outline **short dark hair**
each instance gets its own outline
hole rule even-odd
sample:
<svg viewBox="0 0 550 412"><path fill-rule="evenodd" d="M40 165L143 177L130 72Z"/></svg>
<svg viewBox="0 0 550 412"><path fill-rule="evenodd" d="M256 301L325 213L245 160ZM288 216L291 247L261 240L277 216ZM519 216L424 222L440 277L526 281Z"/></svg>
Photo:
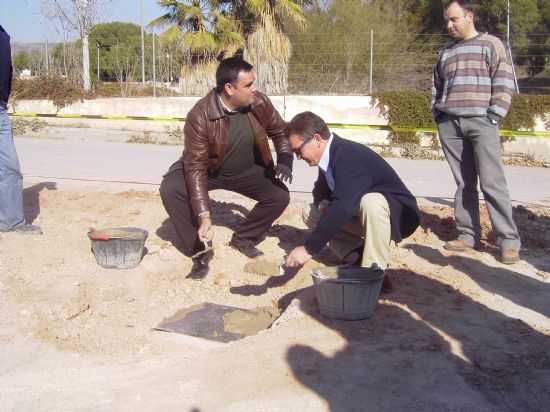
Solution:
<svg viewBox="0 0 550 412"><path fill-rule="evenodd" d="M317 133L325 140L329 139L330 135L330 132L324 120L320 117L312 112L307 111L298 114L285 126L285 135L287 138L291 135L295 135L299 136L300 140L303 141Z"/></svg>
<svg viewBox="0 0 550 412"><path fill-rule="evenodd" d="M226 83L230 83L235 86L238 76L239 72L249 72L253 70L253 66L240 57L231 57L222 60L219 65L216 71L216 86L218 93L221 93L224 89Z"/></svg>
<svg viewBox="0 0 550 412"><path fill-rule="evenodd" d="M458 5L467 12L470 12L474 14L474 7L472 3L468 0L451 0L446 3L443 10L447 10L453 3L459 4Z"/></svg>

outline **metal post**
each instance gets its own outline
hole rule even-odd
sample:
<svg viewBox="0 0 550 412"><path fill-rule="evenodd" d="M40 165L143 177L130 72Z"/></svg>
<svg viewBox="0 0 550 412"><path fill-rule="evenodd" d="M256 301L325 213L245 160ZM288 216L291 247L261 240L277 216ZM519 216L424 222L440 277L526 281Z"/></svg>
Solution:
<svg viewBox="0 0 550 412"><path fill-rule="evenodd" d="M516 74L515 68L513 60L511 48L509 47L506 48L508 53L511 66L514 79L515 88L517 93L519 93L519 87Z"/></svg>
<svg viewBox="0 0 550 412"><path fill-rule="evenodd" d="M512 53L510 38L510 1L508 0L507 3L507 22L506 43L506 47L509 57L510 62L512 69L514 80L515 88L517 93L519 93L519 87L515 70Z"/></svg>
<svg viewBox="0 0 550 412"><path fill-rule="evenodd" d="M260 55L261 39L260 30L258 30L257 33L257 63L256 65L257 87L260 91L261 89L261 81L260 60Z"/></svg>
<svg viewBox="0 0 550 412"><path fill-rule="evenodd" d="M96 45L97 63L97 75L98 81L100 76L100 72L99 65L100 67L99 60L99 51L100 45L99 47L99 42L96 41Z"/></svg>
<svg viewBox="0 0 550 412"><path fill-rule="evenodd" d="M143 0L140 0L141 12L141 59L142 85L145 85L145 72L144 53L144 37L143 16Z"/></svg>
<svg viewBox="0 0 550 412"><path fill-rule="evenodd" d="M374 33L372 29L370 32L370 56L369 77L369 95L372 95L373 87L372 88L373 78L373 49Z"/></svg>
<svg viewBox="0 0 550 412"><path fill-rule="evenodd" d="M156 69L155 42L155 34L153 30L152 37L152 60L153 66L152 71L153 91L153 96L155 99L156 95Z"/></svg>
<svg viewBox="0 0 550 412"><path fill-rule="evenodd" d="M508 0L507 3L507 25L506 38L506 42L509 49L510 47L510 1Z"/></svg>
<svg viewBox="0 0 550 412"><path fill-rule="evenodd" d="M45 62L46 76L49 77L49 70L48 47L48 40L46 36L45 43Z"/></svg>

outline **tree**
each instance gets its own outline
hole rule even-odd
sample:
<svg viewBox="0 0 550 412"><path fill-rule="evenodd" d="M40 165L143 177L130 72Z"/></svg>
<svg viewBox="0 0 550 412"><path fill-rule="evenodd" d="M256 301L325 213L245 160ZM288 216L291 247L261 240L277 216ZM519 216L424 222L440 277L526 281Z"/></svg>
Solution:
<svg viewBox="0 0 550 412"><path fill-rule="evenodd" d="M89 37L89 53L97 58L91 59L91 69L93 73L97 73L98 66L97 57L99 53L99 77L102 79L116 77L120 82L121 76L115 75L114 71L116 67L120 67L121 63L117 61L120 56L124 55L125 67L127 67L127 62L137 60L136 66L129 70L123 70L126 74L122 77L125 81L129 76L134 74L134 68L139 64L141 43L141 31L140 26L131 23L115 22L97 24L92 27Z"/></svg>
<svg viewBox="0 0 550 412"><path fill-rule="evenodd" d="M287 93L288 85L288 66L292 51L291 43L284 31L285 22L289 22L301 29L307 28L307 21L303 7L313 2L309 0L229 0L223 3L229 3L228 15L241 23L242 31L245 40L244 57L256 67L256 71L260 78L259 87L265 92L271 94Z"/></svg>
<svg viewBox="0 0 550 412"><path fill-rule="evenodd" d="M238 31L237 24L218 11L220 4L217 0L189 0L185 1L167 0L162 0L157 3L165 9L166 13L150 22L148 26L153 27L168 28L162 33L161 37L164 41L173 42L179 41L185 56L180 75L180 88L183 93L192 95L196 94L201 95L212 86L211 80L217 65L217 58L229 52L242 42L242 38Z"/></svg>
<svg viewBox="0 0 550 412"><path fill-rule="evenodd" d="M45 12L46 17L59 19L71 29L77 32L82 42L82 81L84 90L89 91L91 87L89 65L89 37L93 24L98 20L105 9L106 4L111 0L44 0Z"/></svg>
<svg viewBox="0 0 550 412"><path fill-rule="evenodd" d="M510 0L511 49L512 49L515 63L526 67L527 75L534 75L542 71L546 64L550 46L549 34L550 28L550 0ZM474 3L476 28L480 32L487 32L497 36L504 40L507 32L507 0L481 0ZM423 33L446 33L443 18L443 5L447 2L443 0L411 0L406 7L416 21L418 26Z"/></svg>
<svg viewBox="0 0 550 412"><path fill-rule="evenodd" d="M196 93L198 84L202 95L209 86L205 80L213 78L217 58L236 53L241 54L256 67L257 72L261 73L261 88L268 93L281 93L286 91L287 85L288 67L291 51L290 42L284 33L284 21L291 21L303 28L307 22L301 6L310 3L310 0L191 0L186 1L165 0L158 3L169 12L149 23L150 27L171 27L163 33L164 38L173 39L181 36L184 49L188 51L187 65L182 67L182 78L185 84L181 91L188 93L193 86ZM203 76L197 76L196 72L202 72ZM187 80L191 80L192 84L186 84Z"/></svg>
<svg viewBox="0 0 550 412"><path fill-rule="evenodd" d="M51 62L50 67L50 73L66 78L67 80L75 85L82 85L82 43L80 39L69 43L63 42L55 45L52 49L50 53Z"/></svg>
<svg viewBox="0 0 550 412"><path fill-rule="evenodd" d="M13 69L18 73L25 69L30 69L29 54L28 52L23 50L18 52L14 54L13 59Z"/></svg>
<svg viewBox="0 0 550 412"><path fill-rule="evenodd" d="M370 31L374 31L373 56L373 90L429 88L434 56L438 45L410 32L410 27L406 10L399 6L400 1L364 1L335 0L329 3L308 8L306 13L311 29L301 31L293 27L289 28L297 31L289 34L294 52L291 59L290 88L291 93L336 94L365 94L369 93L370 52L371 44Z"/></svg>

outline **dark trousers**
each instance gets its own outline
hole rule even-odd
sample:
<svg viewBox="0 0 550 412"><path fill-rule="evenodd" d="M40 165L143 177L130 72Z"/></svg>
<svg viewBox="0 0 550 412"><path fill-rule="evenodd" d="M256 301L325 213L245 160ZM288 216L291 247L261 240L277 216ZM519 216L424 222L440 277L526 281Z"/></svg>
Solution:
<svg viewBox="0 0 550 412"><path fill-rule="evenodd" d="M274 177L273 172L258 165L254 166L236 175L208 177L208 190L222 189L235 192L257 201L254 207L239 226L233 235L231 242L239 245L260 243L265 237L268 229L272 224L283 212L289 203L290 197L287 187L280 181ZM189 255L204 249L204 245L198 237L197 231L199 226L198 219L191 207L184 175L184 171L180 169L165 175L160 186L160 195L164 206L184 247L184 252Z"/></svg>

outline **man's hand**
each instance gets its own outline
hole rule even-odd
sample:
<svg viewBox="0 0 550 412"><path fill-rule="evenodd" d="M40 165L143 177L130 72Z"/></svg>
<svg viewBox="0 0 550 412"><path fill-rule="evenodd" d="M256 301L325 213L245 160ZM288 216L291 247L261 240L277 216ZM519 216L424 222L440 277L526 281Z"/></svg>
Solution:
<svg viewBox="0 0 550 412"><path fill-rule="evenodd" d="M320 201L318 205L318 209L319 213L323 214L324 212L324 211L329 204L331 202L327 199L324 199Z"/></svg>
<svg viewBox="0 0 550 412"><path fill-rule="evenodd" d="M299 246L292 250L288 255L285 260L285 266L290 268L291 267L295 267L302 266L313 257L306 251L305 246Z"/></svg>
<svg viewBox="0 0 550 412"><path fill-rule="evenodd" d="M290 185L292 182L292 174L291 170L287 165L283 164L277 164L275 167L275 177L284 182L287 181Z"/></svg>
<svg viewBox="0 0 550 412"><path fill-rule="evenodd" d="M211 222L210 213L199 216L200 225L197 232L199 239L203 242L207 242L212 240L214 231Z"/></svg>

